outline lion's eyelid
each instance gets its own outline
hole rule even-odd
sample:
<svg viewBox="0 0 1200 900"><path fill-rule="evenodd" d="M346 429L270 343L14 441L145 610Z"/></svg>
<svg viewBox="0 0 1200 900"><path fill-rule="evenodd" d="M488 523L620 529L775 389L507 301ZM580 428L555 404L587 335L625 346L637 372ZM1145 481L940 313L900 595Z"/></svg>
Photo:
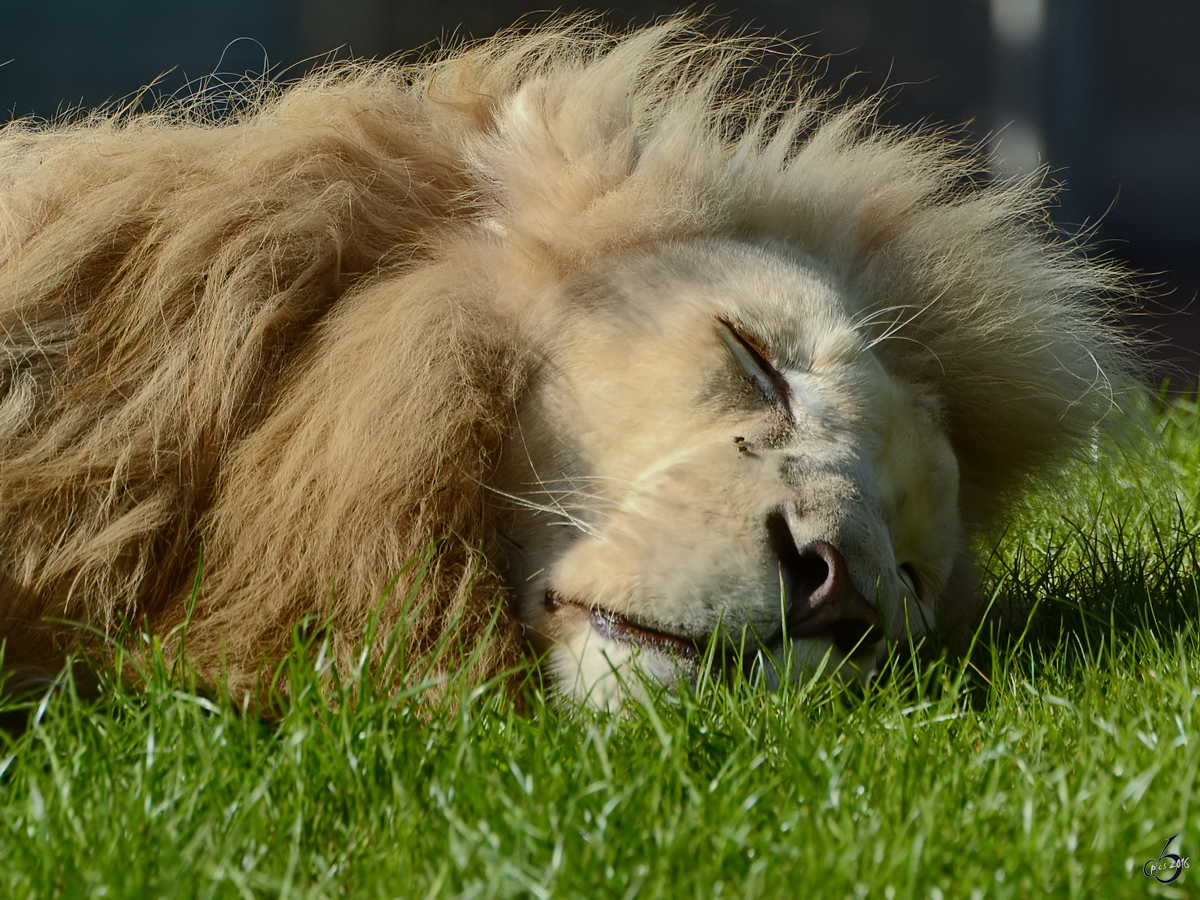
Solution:
<svg viewBox="0 0 1200 900"><path fill-rule="evenodd" d="M767 360L731 325L723 319L717 318L718 327L717 332L743 370L768 397L781 405L790 415L791 409L791 391L784 376Z"/></svg>

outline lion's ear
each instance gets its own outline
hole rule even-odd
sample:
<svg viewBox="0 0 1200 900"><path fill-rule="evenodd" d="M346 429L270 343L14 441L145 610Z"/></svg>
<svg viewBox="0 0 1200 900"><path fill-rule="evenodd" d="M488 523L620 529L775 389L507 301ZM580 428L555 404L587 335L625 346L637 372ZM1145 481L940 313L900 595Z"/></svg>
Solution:
<svg viewBox="0 0 1200 900"><path fill-rule="evenodd" d="M476 156L496 194L499 217L535 237L556 240L595 202L627 180L637 163L637 143L629 94L623 86L579 85L580 78L538 76L525 83L501 106L494 131Z"/></svg>
<svg viewBox="0 0 1200 900"><path fill-rule="evenodd" d="M503 104L498 119L498 130L500 134L513 140L531 139L535 140L548 134L548 110L558 104L551 101L549 80L545 77L538 77L526 83Z"/></svg>
<svg viewBox="0 0 1200 900"><path fill-rule="evenodd" d="M627 175L632 160L634 118L630 92L623 79L615 78L606 83L587 72L575 77L538 76L525 83L503 104L499 117L499 132L513 150L530 149L553 152L560 161L575 165L617 166L614 175Z"/></svg>

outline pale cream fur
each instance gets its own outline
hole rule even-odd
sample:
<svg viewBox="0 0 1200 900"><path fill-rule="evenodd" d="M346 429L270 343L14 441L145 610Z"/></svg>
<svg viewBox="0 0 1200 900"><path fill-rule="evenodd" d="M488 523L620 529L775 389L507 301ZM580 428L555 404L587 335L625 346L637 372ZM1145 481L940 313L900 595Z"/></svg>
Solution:
<svg viewBox="0 0 1200 900"><path fill-rule="evenodd" d="M1123 288L1121 276L1051 231L1038 183L989 181L970 152L942 138L875 127L871 104L833 109L784 76L735 90L759 49L748 39L707 40L679 21L618 37L576 23L496 38L424 64L345 64L263 94L217 123L192 108L93 116L68 124L10 123L0 137L0 600L8 665L51 665L75 633L51 620L78 620L110 633L126 618L165 635L186 617L201 546L205 568L187 636L187 654L204 677L247 690L305 617L328 618L337 665L351 665L365 625L394 578L381 625L395 623L416 576L405 566L439 540L407 627L409 660L438 670L487 641L479 678L518 660L530 636L569 692L613 697L609 660L625 671L628 646L604 657L585 610L598 606L699 642L718 624L772 631L779 578L764 547L763 512L784 507L797 540L838 538L865 594L872 591L893 632L916 611L895 566L916 557L926 570L928 615L948 621L973 616L963 549L974 532L993 523L1027 474L1058 461L1105 418L1126 379L1121 337L1107 324L1105 301ZM768 402L726 403L744 382L713 324L719 314L754 330L786 377L801 410L783 437ZM819 641L792 648L802 663L818 662L828 648ZM553 612L544 602L551 589L581 604ZM646 668L670 681L669 665L657 657Z"/></svg>

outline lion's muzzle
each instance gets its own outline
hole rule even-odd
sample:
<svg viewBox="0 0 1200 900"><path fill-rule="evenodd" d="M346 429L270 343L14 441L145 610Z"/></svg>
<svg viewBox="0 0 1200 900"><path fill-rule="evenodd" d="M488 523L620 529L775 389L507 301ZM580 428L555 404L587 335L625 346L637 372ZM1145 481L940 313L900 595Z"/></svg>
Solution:
<svg viewBox="0 0 1200 900"><path fill-rule="evenodd" d="M770 544L779 561L784 601L782 629L778 635L779 639L827 637L845 655L873 649L884 637L876 609L855 587L844 557L835 546L824 540L814 540L798 548L783 513L776 512L767 517L767 530Z"/></svg>

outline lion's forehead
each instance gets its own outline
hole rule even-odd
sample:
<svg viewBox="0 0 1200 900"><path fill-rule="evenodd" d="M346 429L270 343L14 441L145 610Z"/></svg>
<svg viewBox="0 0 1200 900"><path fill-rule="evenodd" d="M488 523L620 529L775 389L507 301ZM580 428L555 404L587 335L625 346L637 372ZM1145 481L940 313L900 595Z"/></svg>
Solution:
<svg viewBox="0 0 1200 900"><path fill-rule="evenodd" d="M781 365L802 369L817 369L853 359L863 347L863 339L853 320L862 317L860 300L847 292L817 260L796 250L734 239L710 239L670 244L638 252L585 277L570 289L576 308L584 310L583 326L589 335L608 334L621 341L642 338L675 340L709 326L714 315L738 320L768 340Z"/></svg>

